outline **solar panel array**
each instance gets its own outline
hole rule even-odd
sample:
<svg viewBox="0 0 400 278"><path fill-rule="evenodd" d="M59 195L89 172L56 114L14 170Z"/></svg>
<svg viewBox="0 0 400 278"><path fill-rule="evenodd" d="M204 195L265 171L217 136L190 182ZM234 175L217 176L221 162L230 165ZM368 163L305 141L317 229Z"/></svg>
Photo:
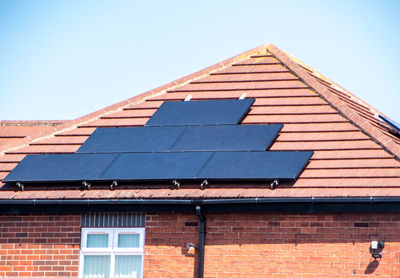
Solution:
<svg viewBox="0 0 400 278"><path fill-rule="evenodd" d="M296 179L312 155L310 151L265 151L270 147L282 128L283 124L263 125L238 125L247 113L254 100L222 100L215 101L166 102L159 108L144 127L122 128L98 128L88 139L75 154L61 154L29 155L3 180L7 182L52 183L82 181L151 181L174 180L260 180L279 179L292 180Z"/></svg>

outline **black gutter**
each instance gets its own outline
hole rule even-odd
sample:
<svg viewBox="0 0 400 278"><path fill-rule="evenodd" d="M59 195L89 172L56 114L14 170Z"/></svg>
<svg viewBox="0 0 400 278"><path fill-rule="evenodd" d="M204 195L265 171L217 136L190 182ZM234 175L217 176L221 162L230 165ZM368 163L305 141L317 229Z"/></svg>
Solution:
<svg viewBox="0 0 400 278"><path fill-rule="evenodd" d="M196 215L199 217L200 221L199 243L198 251L199 249L198 258L198 278L203 278L204 266L204 260L205 240L205 231L206 219L202 214L200 205L196 205Z"/></svg>
<svg viewBox="0 0 400 278"><path fill-rule="evenodd" d="M53 200L45 199L31 199L27 200L15 199L6 199L0 200L0 212L5 213L77 213L95 211L125 211L152 212L180 212L195 213L196 205L201 205L203 213L234 212L293 212L297 213L342 212L400 212L400 197L367 197L363 198L357 197L319 198L310 197L306 198L252 198L208 199L78 199L74 200L62 199Z"/></svg>

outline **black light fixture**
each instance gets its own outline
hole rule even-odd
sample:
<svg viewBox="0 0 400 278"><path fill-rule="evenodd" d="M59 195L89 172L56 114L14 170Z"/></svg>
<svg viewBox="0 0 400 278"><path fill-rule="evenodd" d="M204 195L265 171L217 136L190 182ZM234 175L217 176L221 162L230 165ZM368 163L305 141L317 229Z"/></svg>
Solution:
<svg viewBox="0 0 400 278"><path fill-rule="evenodd" d="M384 242L382 241L372 241L370 247L370 252L371 254L374 259L381 258L382 258L382 252L384 248Z"/></svg>

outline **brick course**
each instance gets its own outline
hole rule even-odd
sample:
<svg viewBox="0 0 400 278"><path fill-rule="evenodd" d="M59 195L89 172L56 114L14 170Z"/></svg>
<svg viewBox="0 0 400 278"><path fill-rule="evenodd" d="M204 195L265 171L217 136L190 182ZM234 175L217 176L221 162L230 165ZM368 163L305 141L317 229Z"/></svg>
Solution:
<svg viewBox="0 0 400 278"><path fill-rule="evenodd" d="M0 215L0 277L4 276L9 277L15 276L22 277L77 277L79 268L80 226L80 215Z"/></svg>
<svg viewBox="0 0 400 278"><path fill-rule="evenodd" d="M222 214L207 215L204 277L212 278L229 277L354 277L363 277L370 274L376 277L400 277L400 216L393 214L278 214L267 213L263 214ZM198 244L198 227L185 227L185 221L198 221L197 216L161 214L150 216L151 220L146 222L146 247L144 277L196 277L194 257L185 257L185 245L190 242ZM369 251L371 240L385 240L385 246L382 259L374 262Z"/></svg>
<svg viewBox="0 0 400 278"><path fill-rule="evenodd" d="M363 277L370 275L376 277L400 277L400 216L396 214L299 214L262 213L258 214L215 214L207 215L205 259L204 277L212 278L231 277ZM80 215L1 215L0 220L0 276L57 277L77 277L79 268L80 224ZM171 277L197 277L197 256L186 256L187 243L194 243L197 247L199 227L197 215L189 214L147 214L146 219L144 278ZM374 261L369 252L369 248L371 240L383 240L385 244L382 260Z"/></svg>

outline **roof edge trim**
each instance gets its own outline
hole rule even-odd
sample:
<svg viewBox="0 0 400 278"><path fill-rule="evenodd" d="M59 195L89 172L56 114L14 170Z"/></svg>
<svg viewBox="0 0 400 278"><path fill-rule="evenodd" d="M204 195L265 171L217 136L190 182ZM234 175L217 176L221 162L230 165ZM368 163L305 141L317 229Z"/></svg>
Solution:
<svg viewBox="0 0 400 278"><path fill-rule="evenodd" d="M269 44L266 49L277 59L283 64L306 84L312 88L335 109L344 117L347 119L386 151L400 161L400 146L398 145L376 127L371 124L356 113L343 101L329 92L329 90L315 80L312 79L307 72L284 52L274 45L273 44Z"/></svg>

